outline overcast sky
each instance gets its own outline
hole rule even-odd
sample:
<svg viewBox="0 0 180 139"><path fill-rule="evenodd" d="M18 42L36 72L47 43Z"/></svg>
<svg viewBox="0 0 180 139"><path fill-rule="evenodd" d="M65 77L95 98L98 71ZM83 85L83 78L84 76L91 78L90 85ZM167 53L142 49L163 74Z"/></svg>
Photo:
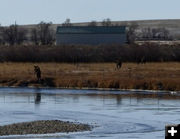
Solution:
<svg viewBox="0 0 180 139"><path fill-rule="evenodd" d="M54 23L60 23L64 22L66 18L70 18L72 22L87 22L93 20L101 21L106 18L110 18L110 19L115 21L130 20L156 19L180 19L180 0L0 0L0 25L8 25L13 24L16 20L17 24L35 24L41 21L47 21L45 22L51 21Z"/></svg>

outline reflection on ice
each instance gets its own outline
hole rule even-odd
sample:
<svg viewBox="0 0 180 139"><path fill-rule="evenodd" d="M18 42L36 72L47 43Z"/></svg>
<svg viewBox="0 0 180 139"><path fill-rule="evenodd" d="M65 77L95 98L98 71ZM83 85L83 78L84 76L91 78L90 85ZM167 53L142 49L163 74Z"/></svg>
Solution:
<svg viewBox="0 0 180 139"><path fill-rule="evenodd" d="M35 93L35 104L39 104L41 101L41 93Z"/></svg>
<svg viewBox="0 0 180 139"><path fill-rule="evenodd" d="M43 138L45 137L49 139L54 138L81 138L85 139L92 138L99 138L101 137L110 139L119 138L138 138L155 139L164 138L164 128L166 124L180 123L179 122L180 102L178 97L169 97L167 92L157 95L153 92L146 92L145 94L137 92L105 91L74 90L44 89L13 88L1 88L0 91L0 124L3 125L13 123L26 121L58 119L61 120L85 123L91 124L96 127L90 132L64 134L42 135L30 135L24 137L28 138ZM22 136L18 137L12 136L12 138L25 138Z"/></svg>

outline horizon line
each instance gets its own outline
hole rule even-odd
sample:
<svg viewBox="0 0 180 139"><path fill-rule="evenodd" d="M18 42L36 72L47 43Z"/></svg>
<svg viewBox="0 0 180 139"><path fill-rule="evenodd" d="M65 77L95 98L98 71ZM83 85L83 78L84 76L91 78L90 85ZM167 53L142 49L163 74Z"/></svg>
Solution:
<svg viewBox="0 0 180 139"><path fill-rule="evenodd" d="M176 18L172 19L144 19L130 20L111 20L111 22L136 22L151 21L167 21L180 20L180 18L178 19L179 18ZM31 26L39 24L40 22L44 22L48 23L52 21L42 21L44 20L40 21L39 23L33 24L34 23L30 24L18 24L16 20L14 24L12 24L3 26L2 27L10 26L16 24L16 25L25 26ZM103 21L90 20L92 21L86 22L88 21L82 22L71 22L71 24L82 24L91 23L93 21L97 21L95 22L100 23ZM65 22L59 23L54 23L52 22L53 25L60 25L64 23ZM109 18L104 18L107 19Z"/></svg>

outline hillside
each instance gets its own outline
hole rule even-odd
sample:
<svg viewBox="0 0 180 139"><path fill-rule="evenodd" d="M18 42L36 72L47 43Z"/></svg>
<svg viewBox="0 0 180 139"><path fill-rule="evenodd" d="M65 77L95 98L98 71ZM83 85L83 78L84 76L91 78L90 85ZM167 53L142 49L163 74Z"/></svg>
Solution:
<svg viewBox="0 0 180 139"><path fill-rule="evenodd" d="M143 28L149 28L147 27L154 28L166 28L174 38L179 39L180 39L180 19L168 19L170 20L166 19L168 20L143 20L127 21L113 21L111 22L115 25L131 26L130 25L136 24L138 25L140 30ZM73 25L78 25L83 26L89 24L87 23L77 23ZM101 25L100 21L98 24L99 25ZM55 28L58 25L54 25Z"/></svg>

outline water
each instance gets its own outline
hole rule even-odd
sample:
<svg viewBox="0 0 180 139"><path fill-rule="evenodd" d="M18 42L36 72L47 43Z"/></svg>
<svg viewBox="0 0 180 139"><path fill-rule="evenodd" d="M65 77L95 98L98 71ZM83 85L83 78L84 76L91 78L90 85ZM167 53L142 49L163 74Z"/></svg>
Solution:
<svg viewBox="0 0 180 139"><path fill-rule="evenodd" d="M94 126L94 129L91 131L75 133L62 133L43 135L35 135L13 136L1 136L0 138L35 138L40 139L44 138L49 139L67 139L71 138L80 139L100 138L105 139L120 139L118 138L127 139L164 139L165 133L164 129L166 124L180 123L180 103L179 99L163 99L160 97L157 98L139 97L129 95L136 92L120 91L107 91L85 90L71 90L49 89L45 89L11 88L0 88L0 125L4 125L14 123L27 121L42 120L62 120L75 122L86 123ZM153 92L143 92L146 94L150 94ZM164 92L165 95L168 92ZM141 92L137 92L140 94Z"/></svg>

